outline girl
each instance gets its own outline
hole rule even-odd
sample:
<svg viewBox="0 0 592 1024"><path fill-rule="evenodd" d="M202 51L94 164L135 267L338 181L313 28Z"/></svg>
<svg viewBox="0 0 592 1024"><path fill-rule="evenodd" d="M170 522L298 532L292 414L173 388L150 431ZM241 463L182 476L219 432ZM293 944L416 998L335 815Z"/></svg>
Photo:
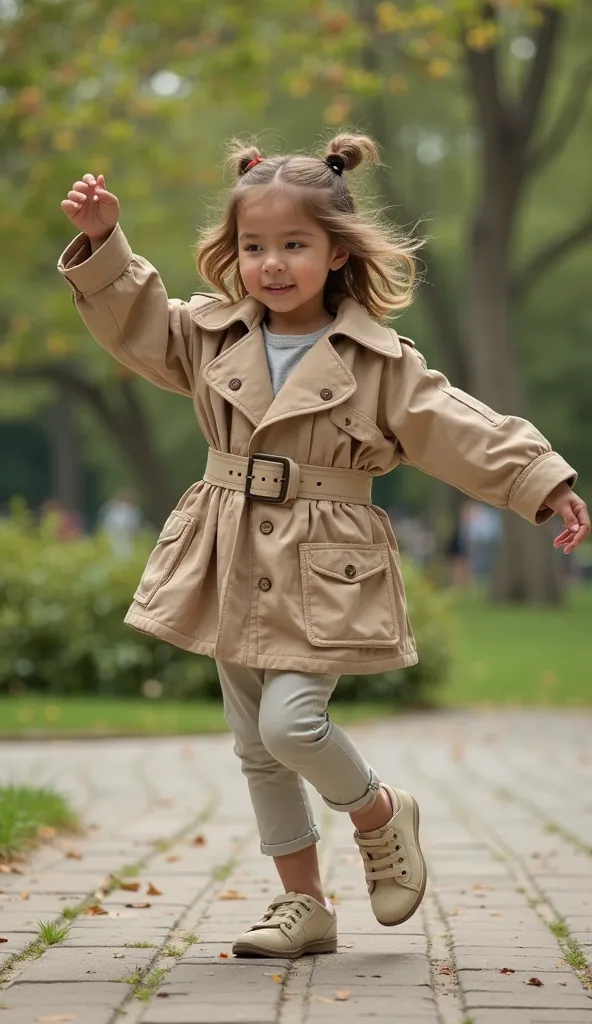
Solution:
<svg viewBox="0 0 592 1024"><path fill-rule="evenodd" d="M329 144L327 156L282 155L264 158L254 147L235 151L238 179L222 223L205 234L198 252L197 269L216 292L194 294L188 302L168 298L157 270L131 250L119 224L119 203L101 175L84 174L61 204L65 214L80 232L61 256L58 269L73 289L76 306L95 339L122 363L162 388L192 397L197 419L210 447L204 479L191 486L167 520L125 618L132 627L217 660L226 716L249 788L265 855L273 856L285 892L273 900L261 920L236 940L234 953L290 957L337 949L336 913L323 894L315 846L319 838L303 779L313 785L332 809L350 814L363 860L373 913L383 925L400 925L418 909L426 886L426 869L418 838L419 812L414 797L381 781L351 740L328 718L327 705L341 673L370 674L415 664L418 656L407 616L396 541L386 514L371 502L371 479L404 462L445 480L474 497L541 524L558 511L566 525L554 544L572 552L591 529L586 507L571 489L577 474L527 420L498 414L430 370L411 342L383 323L388 314L411 301L414 245L358 213L344 174L378 153L369 138L341 134Z"/></svg>

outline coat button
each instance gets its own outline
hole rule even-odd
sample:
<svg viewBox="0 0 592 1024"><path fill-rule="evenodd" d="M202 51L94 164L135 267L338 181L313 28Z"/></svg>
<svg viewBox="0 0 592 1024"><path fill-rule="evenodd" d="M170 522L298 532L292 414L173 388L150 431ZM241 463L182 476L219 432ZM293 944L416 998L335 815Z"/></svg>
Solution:
<svg viewBox="0 0 592 1024"><path fill-rule="evenodd" d="M266 577L262 577L259 581L258 585L261 590L265 592L271 590L272 585L270 580Z"/></svg>
<svg viewBox="0 0 592 1024"><path fill-rule="evenodd" d="M263 521L260 526L260 529L263 534L268 535L272 533L274 528L272 523L269 521Z"/></svg>
<svg viewBox="0 0 592 1024"><path fill-rule="evenodd" d="M356 567L351 564L347 564L344 570L346 577L350 578L350 579L355 577L357 573Z"/></svg>
<svg viewBox="0 0 592 1024"><path fill-rule="evenodd" d="M332 399L333 393L331 389L327 388L323 388L320 393L320 397L321 397L323 401L328 401Z"/></svg>
<svg viewBox="0 0 592 1024"><path fill-rule="evenodd" d="M229 383L229 388L233 391L237 391L241 388L242 384L241 380L237 378L232 378Z"/></svg>

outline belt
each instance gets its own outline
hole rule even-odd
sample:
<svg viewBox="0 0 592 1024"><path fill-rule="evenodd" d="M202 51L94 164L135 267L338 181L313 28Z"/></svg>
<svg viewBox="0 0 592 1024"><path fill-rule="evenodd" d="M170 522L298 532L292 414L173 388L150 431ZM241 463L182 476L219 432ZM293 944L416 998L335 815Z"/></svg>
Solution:
<svg viewBox="0 0 592 1024"><path fill-rule="evenodd" d="M372 474L362 471L299 464L289 458L273 454L259 453L248 458L221 452L210 448L203 480L210 484L243 492L248 500L285 504L297 498L312 500L321 499L367 505L371 503Z"/></svg>

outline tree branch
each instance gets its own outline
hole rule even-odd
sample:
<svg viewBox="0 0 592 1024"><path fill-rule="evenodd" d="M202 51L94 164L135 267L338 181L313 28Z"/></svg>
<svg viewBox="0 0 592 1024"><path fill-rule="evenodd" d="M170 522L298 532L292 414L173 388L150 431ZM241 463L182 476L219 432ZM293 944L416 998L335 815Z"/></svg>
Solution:
<svg viewBox="0 0 592 1024"><path fill-rule="evenodd" d="M116 412L107 400L99 388L77 372L73 367L63 363L45 363L28 366L18 367L3 371L2 375L24 380L34 380L43 379L48 380L60 386L91 407L101 418L113 434L117 435L119 428L119 420Z"/></svg>
<svg viewBox="0 0 592 1024"><path fill-rule="evenodd" d="M563 19L559 9L543 2L537 7L544 19L537 32L535 40L536 51L531 68L525 79L523 90L517 106L517 113L523 142L526 146L530 141L550 77L550 72Z"/></svg>
<svg viewBox="0 0 592 1024"><path fill-rule="evenodd" d="M528 292L542 275L546 273L557 263L563 259L574 249L592 237L592 210L586 218L555 241L539 250L521 269L516 272L510 284L511 297L515 300L523 300Z"/></svg>
<svg viewBox="0 0 592 1024"><path fill-rule="evenodd" d="M500 137L507 131L509 122L509 112L502 98L498 61L498 46L491 46L484 50L475 50L468 45L465 33L462 41L464 48L465 60L478 114L477 121L482 131L487 160L498 154ZM497 23L498 18L496 9L491 3L485 3L482 10L483 21Z"/></svg>
<svg viewBox="0 0 592 1024"><path fill-rule="evenodd" d="M562 108L548 134L533 150L528 161L527 171L531 173L547 165L564 147L575 129L586 106L587 96L592 80L592 61L583 64L577 69L573 77L571 86Z"/></svg>

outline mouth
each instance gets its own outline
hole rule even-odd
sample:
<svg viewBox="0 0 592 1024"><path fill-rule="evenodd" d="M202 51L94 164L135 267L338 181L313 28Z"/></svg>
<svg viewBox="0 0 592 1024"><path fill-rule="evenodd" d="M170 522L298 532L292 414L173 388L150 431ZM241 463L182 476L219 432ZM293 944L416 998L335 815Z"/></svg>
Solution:
<svg viewBox="0 0 592 1024"><path fill-rule="evenodd" d="M290 291L296 286L292 285L281 285L270 285L264 286L264 290L270 293L277 294L285 294Z"/></svg>

